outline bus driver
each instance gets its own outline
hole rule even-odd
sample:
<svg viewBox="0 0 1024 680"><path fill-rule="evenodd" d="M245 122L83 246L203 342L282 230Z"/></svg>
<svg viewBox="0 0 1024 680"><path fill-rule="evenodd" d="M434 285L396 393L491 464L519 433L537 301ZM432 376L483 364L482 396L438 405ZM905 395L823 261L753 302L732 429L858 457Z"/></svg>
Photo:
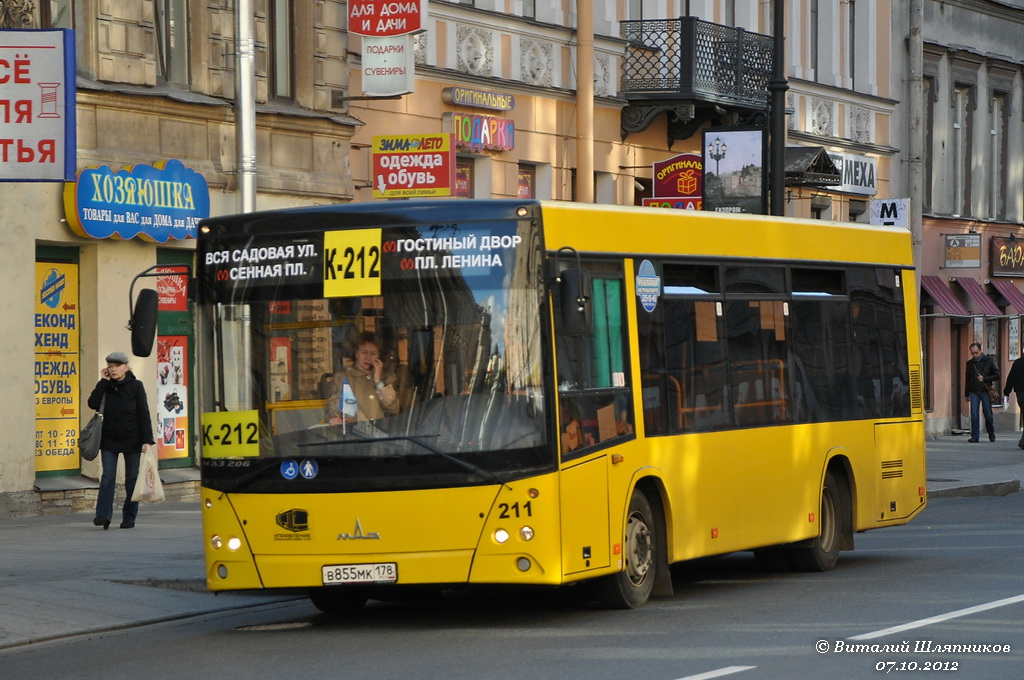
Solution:
<svg viewBox="0 0 1024 680"><path fill-rule="evenodd" d="M359 335L354 363L347 365L334 375L332 396L327 400L325 418L328 424L337 425L347 422L374 420L398 413L400 409L399 397L394 385L396 378L394 374L385 370L381 356L380 345L373 333L365 332Z"/></svg>

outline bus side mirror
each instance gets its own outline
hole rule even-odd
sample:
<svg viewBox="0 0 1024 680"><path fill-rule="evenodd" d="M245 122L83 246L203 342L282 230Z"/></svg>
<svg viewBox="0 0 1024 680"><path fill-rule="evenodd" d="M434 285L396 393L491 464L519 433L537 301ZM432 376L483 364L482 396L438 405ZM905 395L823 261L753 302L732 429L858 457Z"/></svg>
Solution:
<svg viewBox="0 0 1024 680"><path fill-rule="evenodd" d="M152 289L141 289L136 300L129 324L131 335L131 348L134 355L140 357L148 357L152 352L156 334L158 303L158 293Z"/></svg>
<svg viewBox="0 0 1024 680"><path fill-rule="evenodd" d="M585 269L566 269L559 274L559 288L560 310L563 334L570 336L582 336L590 334L593 328L592 283L589 271Z"/></svg>

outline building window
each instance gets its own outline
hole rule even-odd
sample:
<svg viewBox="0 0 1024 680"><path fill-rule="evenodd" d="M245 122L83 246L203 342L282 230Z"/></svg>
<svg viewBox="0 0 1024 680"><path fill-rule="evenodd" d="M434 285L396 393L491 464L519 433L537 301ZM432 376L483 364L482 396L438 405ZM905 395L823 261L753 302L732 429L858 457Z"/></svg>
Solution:
<svg viewBox="0 0 1024 680"><path fill-rule="evenodd" d="M819 26L819 11L818 0L810 0L810 7L809 28L810 32L809 41L809 46L810 52L809 59L814 81L818 81L819 65L819 50L818 43L820 35Z"/></svg>
<svg viewBox="0 0 1024 680"><path fill-rule="evenodd" d="M155 0L158 57L157 61L158 79L163 83L179 85L188 85L188 25L187 0Z"/></svg>
<svg viewBox="0 0 1024 680"><path fill-rule="evenodd" d="M970 204L968 198L970 165L969 161L970 145L970 102L971 88L966 86L957 86L954 91L953 102L952 159L953 175L952 179L953 201L953 215L961 215L970 214Z"/></svg>
<svg viewBox="0 0 1024 680"><path fill-rule="evenodd" d="M40 17L40 26L44 28L60 28L69 29L74 28L73 15L73 5L72 0L43 0L39 3Z"/></svg>
<svg viewBox="0 0 1024 680"><path fill-rule="evenodd" d="M723 0L722 5L722 11L723 15L722 20L724 25L732 27L736 27L736 5L735 0Z"/></svg>
<svg viewBox="0 0 1024 680"><path fill-rule="evenodd" d="M531 19L536 18L536 0L523 0L522 5L522 16L525 18L529 18Z"/></svg>
<svg viewBox="0 0 1024 680"><path fill-rule="evenodd" d="M528 199L535 198L536 194L536 169L534 166L521 164L518 169L518 184L517 197L521 199Z"/></svg>
<svg viewBox="0 0 1024 680"><path fill-rule="evenodd" d="M995 93L992 97L989 160L990 168L988 205L988 214L991 219L999 219L1005 217L1006 151L1006 120L1008 108L1007 104L1008 96L1003 93Z"/></svg>
<svg viewBox="0 0 1024 680"><path fill-rule="evenodd" d="M642 0L627 0L627 17L626 15L627 20L639 20L643 19L643 15Z"/></svg>
<svg viewBox="0 0 1024 680"><path fill-rule="evenodd" d="M456 163L454 196L458 198L473 198L474 171L474 164L472 160L467 160L459 159Z"/></svg>
<svg viewBox="0 0 1024 680"><path fill-rule="evenodd" d="M847 31L846 40L847 44L848 72L849 81L851 89L856 89L856 21L855 0L849 0L847 7Z"/></svg>
<svg viewBox="0 0 1024 680"><path fill-rule="evenodd" d="M935 319L930 315L925 315L921 320L920 328L921 334L922 360L922 365L926 369L922 371L924 382L925 410L934 410L935 404L934 384L930 377L934 371L930 370L933 357L931 342L933 335L933 328Z"/></svg>
<svg viewBox="0 0 1024 680"><path fill-rule="evenodd" d="M271 62L269 72L271 97L282 99L291 99L293 95L293 57L294 53L293 38L292 0L272 0L270 18L270 54Z"/></svg>

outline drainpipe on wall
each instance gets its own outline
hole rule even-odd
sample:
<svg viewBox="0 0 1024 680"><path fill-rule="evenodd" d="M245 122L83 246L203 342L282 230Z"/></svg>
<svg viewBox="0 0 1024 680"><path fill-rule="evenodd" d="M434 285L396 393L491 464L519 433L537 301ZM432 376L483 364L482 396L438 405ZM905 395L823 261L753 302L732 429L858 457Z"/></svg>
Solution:
<svg viewBox="0 0 1024 680"><path fill-rule="evenodd" d="M256 204L256 143L255 120L255 84L254 69L255 51L253 35L253 0L236 0L236 58L235 81L235 116L237 191L239 213L255 212Z"/></svg>
<svg viewBox="0 0 1024 680"><path fill-rule="evenodd" d="M594 203L594 80L593 62L594 56L594 21L593 0L577 0L577 84L576 99L577 103L576 120L577 133L576 156L577 165L576 180L576 202Z"/></svg>
<svg viewBox="0 0 1024 680"><path fill-rule="evenodd" d="M923 95L923 0L910 0L908 55L908 65L909 75L907 104L908 124L907 140L908 194L909 198L908 225L912 235L913 259L918 272L922 272L923 244L922 207L924 174L923 157L924 131L922 127Z"/></svg>

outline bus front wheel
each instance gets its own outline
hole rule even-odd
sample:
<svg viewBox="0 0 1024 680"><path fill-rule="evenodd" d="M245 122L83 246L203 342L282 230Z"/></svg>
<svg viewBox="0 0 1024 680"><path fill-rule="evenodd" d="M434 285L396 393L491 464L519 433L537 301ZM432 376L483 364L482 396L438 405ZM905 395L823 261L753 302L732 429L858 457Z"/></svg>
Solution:
<svg viewBox="0 0 1024 680"><path fill-rule="evenodd" d="M810 545L789 550L789 557L794 568L800 571L811 572L821 572L833 569L837 565L842 539L842 527L847 511L844 493L839 481L832 471L828 471L826 475L822 491L819 519L820 532L818 537L812 540Z"/></svg>
<svg viewBox="0 0 1024 680"><path fill-rule="evenodd" d="M616 573L602 578L597 583L598 597L605 607L618 609L630 609L642 606L648 601L654 585L658 562L657 549L657 524L649 501L643 492L636 490L631 497L624 535L623 548L624 569Z"/></svg>

